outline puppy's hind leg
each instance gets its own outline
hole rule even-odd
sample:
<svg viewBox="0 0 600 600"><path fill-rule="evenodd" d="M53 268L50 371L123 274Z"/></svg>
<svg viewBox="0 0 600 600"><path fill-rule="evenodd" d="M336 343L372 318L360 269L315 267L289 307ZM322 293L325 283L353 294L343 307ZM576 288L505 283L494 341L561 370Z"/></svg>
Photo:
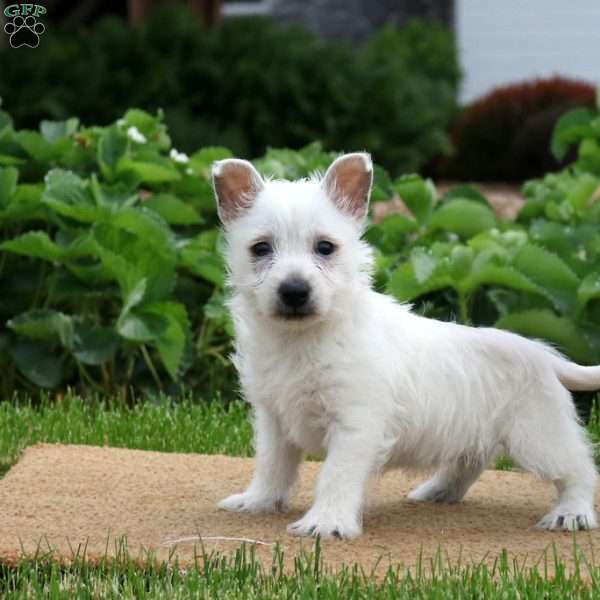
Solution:
<svg viewBox="0 0 600 600"><path fill-rule="evenodd" d="M478 479L485 465L485 461L478 458L463 457L450 464L444 465L437 471L431 479L420 485L408 494L408 499L415 501L422 501L456 503L460 501L474 482Z"/></svg>
<svg viewBox="0 0 600 600"><path fill-rule="evenodd" d="M557 530L567 530L588 529L598 527L594 507L594 497L597 479L597 474L590 445L583 428L578 424L570 393L557 382L552 388L551 398L546 392L539 400L545 403L544 409L532 401L524 419L519 418L509 436L507 447L509 453L521 466L542 478L554 482L558 492L558 498L553 509L538 522L537 527L542 529Z"/></svg>

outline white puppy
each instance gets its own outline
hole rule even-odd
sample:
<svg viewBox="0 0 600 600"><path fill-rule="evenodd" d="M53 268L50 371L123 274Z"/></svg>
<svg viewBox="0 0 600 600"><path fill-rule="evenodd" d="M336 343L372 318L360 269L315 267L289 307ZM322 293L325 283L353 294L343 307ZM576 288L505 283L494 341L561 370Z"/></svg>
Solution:
<svg viewBox="0 0 600 600"><path fill-rule="evenodd" d="M255 408L256 472L247 490L219 502L222 509L259 514L285 509L303 453L327 453L318 480L314 504L302 518L288 527L290 534L353 538L361 533L365 488L369 477L392 466L436 470L434 477L409 494L411 500L458 502L501 449L523 467L557 486L558 499L553 509L538 524L542 529L574 529L595 527L594 494L597 476L589 443L577 419L569 389L588 390L600 388L600 367L584 367L571 363L548 346L505 331L470 327L423 318L370 288L371 250L361 238L372 181L372 164L368 154L356 153L337 158L323 178L293 182L264 180L249 162L234 159L217 162L213 169L214 185L228 244L227 257L233 294L230 305L236 327L236 363L245 397Z"/></svg>

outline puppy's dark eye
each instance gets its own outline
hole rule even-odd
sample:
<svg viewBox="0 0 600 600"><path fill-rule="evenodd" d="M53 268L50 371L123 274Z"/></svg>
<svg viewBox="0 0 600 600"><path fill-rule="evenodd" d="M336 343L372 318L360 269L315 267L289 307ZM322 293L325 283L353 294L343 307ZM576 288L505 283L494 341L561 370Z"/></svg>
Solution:
<svg viewBox="0 0 600 600"><path fill-rule="evenodd" d="M273 251L270 243L265 241L261 241L251 245L250 250L251 254L255 257L264 257L270 255Z"/></svg>
<svg viewBox="0 0 600 600"><path fill-rule="evenodd" d="M318 254L324 256L328 256L332 254L335 250L335 246L332 242L325 240L321 240L317 242L315 249Z"/></svg>

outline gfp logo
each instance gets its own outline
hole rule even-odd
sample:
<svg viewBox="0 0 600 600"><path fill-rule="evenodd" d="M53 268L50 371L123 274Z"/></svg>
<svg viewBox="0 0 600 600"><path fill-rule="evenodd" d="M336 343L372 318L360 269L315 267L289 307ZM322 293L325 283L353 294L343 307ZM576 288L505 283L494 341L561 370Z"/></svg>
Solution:
<svg viewBox="0 0 600 600"><path fill-rule="evenodd" d="M4 16L10 19L4 26L4 32L10 36L9 41L11 47L16 48L24 46L31 48L35 48L39 45L40 37L45 31L45 26L38 18L48 12L44 6L34 4L24 3L22 4L13 4L6 7L4 11Z"/></svg>

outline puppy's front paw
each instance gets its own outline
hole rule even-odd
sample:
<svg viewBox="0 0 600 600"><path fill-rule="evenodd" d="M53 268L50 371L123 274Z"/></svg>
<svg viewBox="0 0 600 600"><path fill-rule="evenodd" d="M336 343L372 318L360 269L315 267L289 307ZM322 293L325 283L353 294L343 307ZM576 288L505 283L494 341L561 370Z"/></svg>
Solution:
<svg viewBox="0 0 600 600"><path fill-rule="evenodd" d="M554 531L572 531L593 529L597 527L596 517L593 511L572 512L567 510L556 509L546 515L536 524L536 528Z"/></svg>
<svg viewBox="0 0 600 600"><path fill-rule="evenodd" d="M277 498L265 497L248 491L246 492L232 495L224 499L217 504L218 508L234 512L241 512L258 514L263 513L270 513L285 512L287 506L284 500Z"/></svg>
<svg viewBox="0 0 600 600"><path fill-rule="evenodd" d="M289 534L297 536L315 536L319 535L323 538L352 539L358 537L362 532L361 524L356 516L333 511L320 511L311 509L299 520L289 525L287 529Z"/></svg>

